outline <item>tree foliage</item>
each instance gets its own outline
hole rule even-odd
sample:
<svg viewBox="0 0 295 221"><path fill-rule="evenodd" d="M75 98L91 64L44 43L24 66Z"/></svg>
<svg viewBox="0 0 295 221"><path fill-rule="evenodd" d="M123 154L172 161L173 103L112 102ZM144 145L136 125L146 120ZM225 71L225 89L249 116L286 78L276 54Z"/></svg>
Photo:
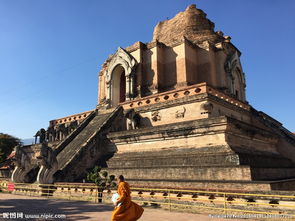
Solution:
<svg viewBox="0 0 295 221"><path fill-rule="evenodd" d="M115 176L113 175L109 175L107 171L106 170L102 170L102 168L98 166L95 166L92 171L87 174L87 180L90 181L94 182L97 186L98 190L98 202L102 202L103 190L112 188L116 187Z"/></svg>
<svg viewBox="0 0 295 221"><path fill-rule="evenodd" d="M106 170L102 170L102 168L98 166L95 166L93 170L87 174L87 180L90 181L94 182L100 189L105 190L103 189L108 189L116 187L115 178L115 176L113 175L109 175L107 171Z"/></svg>
<svg viewBox="0 0 295 221"><path fill-rule="evenodd" d="M0 134L0 163L4 161L9 155L12 151L14 147L21 144L21 140L13 136L7 134L1 133Z"/></svg>

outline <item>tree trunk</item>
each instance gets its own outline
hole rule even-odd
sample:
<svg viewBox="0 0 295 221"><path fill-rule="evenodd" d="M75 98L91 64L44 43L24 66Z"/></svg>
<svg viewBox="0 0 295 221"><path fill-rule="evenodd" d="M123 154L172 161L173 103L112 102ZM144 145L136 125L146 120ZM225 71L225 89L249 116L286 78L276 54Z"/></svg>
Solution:
<svg viewBox="0 0 295 221"><path fill-rule="evenodd" d="M97 189L98 191L98 196L97 194L98 199L98 203L102 203L103 189L99 188Z"/></svg>

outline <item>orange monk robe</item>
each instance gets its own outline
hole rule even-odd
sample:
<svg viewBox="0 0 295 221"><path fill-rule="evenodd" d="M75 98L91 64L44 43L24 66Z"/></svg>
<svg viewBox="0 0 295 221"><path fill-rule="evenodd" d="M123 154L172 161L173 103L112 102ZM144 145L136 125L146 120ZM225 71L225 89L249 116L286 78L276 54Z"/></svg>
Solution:
<svg viewBox="0 0 295 221"><path fill-rule="evenodd" d="M126 182L120 182L117 191L120 196L118 200L118 202L122 204L120 206L115 208L112 214L112 216L111 221L134 221L138 220L141 216L144 210L144 209L135 203L131 201L131 194L129 184Z"/></svg>

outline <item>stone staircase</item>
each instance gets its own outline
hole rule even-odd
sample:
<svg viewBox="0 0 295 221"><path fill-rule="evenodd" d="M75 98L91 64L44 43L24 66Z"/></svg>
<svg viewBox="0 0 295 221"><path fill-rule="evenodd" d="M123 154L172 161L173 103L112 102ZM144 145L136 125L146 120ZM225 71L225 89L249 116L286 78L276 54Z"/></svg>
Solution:
<svg viewBox="0 0 295 221"><path fill-rule="evenodd" d="M107 112L97 111L97 113L93 113L88 119L85 119L86 123L81 127L78 128L55 149L56 158L57 162L57 167L52 175L54 176L54 181L75 181L84 179L86 176L88 168L92 168L101 161L104 156L108 154L107 150L103 149L104 145L103 145L106 140L105 135L112 125L115 118L123 112L123 110L120 106L115 109L111 110ZM41 178L45 184L47 179Z"/></svg>
<svg viewBox="0 0 295 221"><path fill-rule="evenodd" d="M94 117L86 127L74 138L72 142L67 145L57 156L58 163L60 171L61 170L63 170L68 164L72 162L76 155L80 152L83 147L87 146L91 139L93 139L95 135L99 132L102 127L109 119L111 114L102 114Z"/></svg>

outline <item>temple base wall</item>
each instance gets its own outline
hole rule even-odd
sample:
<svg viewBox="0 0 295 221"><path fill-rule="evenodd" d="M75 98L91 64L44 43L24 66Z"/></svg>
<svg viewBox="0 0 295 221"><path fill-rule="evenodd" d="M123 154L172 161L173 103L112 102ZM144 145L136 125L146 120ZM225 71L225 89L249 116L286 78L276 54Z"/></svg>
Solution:
<svg viewBox="0 0 295 221"><path fill-rule="evenodd" d="M291 160L280 155L277 149L277 143L278 139L276 135L269 131L232 118L223 116L223 117L210 118L157 126L138 130L134 130L111 133L107 136L117 148L115 155L107 162L110 173L116 175L123 174L132 185L139 186L159 188L180 188L234 190L245 190L253 191L262 189L268 191L281 188L286 189L291 188L291 185L286 185L272 184L273 181L285 179L290 179L295 177L295 165Z"/></svg>

